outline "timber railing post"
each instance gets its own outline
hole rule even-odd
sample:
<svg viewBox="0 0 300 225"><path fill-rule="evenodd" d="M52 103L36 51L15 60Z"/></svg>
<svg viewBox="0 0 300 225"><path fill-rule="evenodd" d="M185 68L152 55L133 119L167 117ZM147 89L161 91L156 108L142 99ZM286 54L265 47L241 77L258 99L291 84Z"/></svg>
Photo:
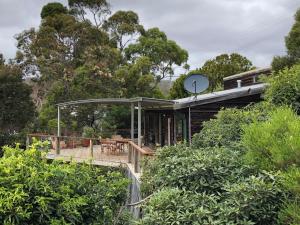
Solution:
<svg viewBox="0 0 300 225"><path fill-rule="evenodd" d="M56 139L56 154L59 155L60 153L60 137L57 136Z"/></svg>
<svg viewBox="0 0 300 225"><path fill-rule="evenodd" d="M90 147L89 145L90 151L90 155L92 159L93 157L93 141L94 140L90 139Z"/></svg>
<svg viewBox="0 0 300 225"><path fill-rule="evenodd" d="M28 134L26 137L26 149L29 149L30 142L30 138Z"/></svg>
<svg viewBox="0 0 300 225"><path fill-rule="evenodd" d="M128 142L128 163L132 163L132 147L131 142Z"/></svg>
<svg viewBox="0 0 300 225"><path fill-rule="evenodd" d="M138 150L135 150L134 161L134 169L135 173L139 173L140 171L140 164L139 159L140 161L140 154Z"/></svg>

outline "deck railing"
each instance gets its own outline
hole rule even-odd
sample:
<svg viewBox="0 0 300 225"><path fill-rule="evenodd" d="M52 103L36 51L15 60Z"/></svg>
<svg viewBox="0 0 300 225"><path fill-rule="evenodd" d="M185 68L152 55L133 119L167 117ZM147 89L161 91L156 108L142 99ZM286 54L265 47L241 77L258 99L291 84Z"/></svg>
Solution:
<svg viewBox="0 0 300 225"><path fill-rule="evenodd" d="M61 155L61 149L67 148L68 149L74 149L79 146L88 147L89 151L89 157L94 158L94 144L99 144L101 147L101 141L96 138L90 138L70 136L60 136L41 134L28 134L26 142L27 149L32 142L32 139L35 138L42 141L46 141L46 140L50 141L51 146L49 147L55 151L56 155ZM140 147L134 142L130 140L126 139L122 139L122 144L126 146L128 157L127 162L133 165L134 171L136 173L141 173L141 162L143 158L148 157L154 156L155 152L150 149L151 148L145 147ZM107 140L102 142L107 143Z"/></svg>
<svg viewBox="0 0 300 225"><path fill-rule="evenodd" d="M134 172L136 173L140 173L141 171L141 160L145 157L154 156L154 152L149 149L147 149L140 147L135 143L133 141L129 141L128 144L128 163L130 163L134 165Z"/></svg>

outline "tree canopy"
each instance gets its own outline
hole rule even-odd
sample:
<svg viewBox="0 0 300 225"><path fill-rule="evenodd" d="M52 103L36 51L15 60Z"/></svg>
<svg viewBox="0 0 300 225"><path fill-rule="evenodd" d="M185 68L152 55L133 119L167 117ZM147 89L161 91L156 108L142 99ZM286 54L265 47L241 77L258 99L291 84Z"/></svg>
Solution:
<svg viewBox="0 0 300 225"><path fill-rule="evenodd" d="M151 28L141 35L135 44L131 44L125 49L126 57L133 62L140 57L148 57L151 62L151 66L150 71L155 75L157 82L165 78L174 74L174 65L180 66L186 63L188 58L188 54L186 50L182 49L176 42L168 39L165 33L161 31L157 28Z"/></svg>
<svg viewBox="0 0 300 225"><path fill-rule="evenodd" d="M138 15L132 11L118 11L110 16L110 6L106 0L69 0L68 8L59 3L50 3L44 6L41 13L42 18L39 28L26 30L17 36L18 50L14 63L20 67L24 77L30 77L35 91L34 100L38 107L39 115L39 129L46 131L56 118L55 103L80 99L114 97L130 97L139 96L164 98L157 86L158 82L168 75L173 75L173 65L179 66L187 61L188 53L173 41L168 39L165 33L156 28L152 28L146 31L140 23ZM103 115L108 119L109 110L103 114L96 112L105 110L96 106L78 106L63 110L62 117L67 129L78 132L85 126L97 127L99 119L103 120ZM152 50L152 45L158 46Z"/></svg>
<svg viewBox="0 0 300 225"><path fill-rule="evenodd" d="M223 87L223 78L232 75L243 72L248 71L254 68L251 61L245 57L241 55L236 53L231 53L233 54L222 54L218 56L213 59L207 60L204 64L199 70L200 72L208 77L210 83L209 90L212 91L219 87Z"/></svg>
<svg viewBox="0 0 300 225"><path fill-rule="evenodd" d="M295 22L291 29L289 33L285 38L285 45L287 49L287 55L283 56L275 56L272 62L272 67L273 71L277 72L287 67L289 68L295 64L300 63L300 10L299 8L294 17L295 18Z"/></svg>
<svg viewBox="0 0 300 225"><path fill-rule="evenodd" d="M41 14L41 18L43 19L49 16L53 16L57 14L67 14L67 8L62 5L63 4L56 2L52 2L54 3L49 3L42 8Z"/></svg>

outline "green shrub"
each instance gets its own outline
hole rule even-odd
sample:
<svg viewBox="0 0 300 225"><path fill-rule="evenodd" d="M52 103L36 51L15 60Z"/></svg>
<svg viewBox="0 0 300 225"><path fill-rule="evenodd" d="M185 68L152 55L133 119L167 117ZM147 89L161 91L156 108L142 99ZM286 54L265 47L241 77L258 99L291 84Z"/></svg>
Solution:
<svg viewBox="0 0 300 225"><path fill-rule="evenodd" d="M292 109L285 107L281 107L271 113L269 120L264 122L255 122L249 125L244 128L243 143L248 150L246 156L246 160L250 163L257 166L262 169L285 169L291 165L300 165L300 118L296 115Z"/></svg>
<svg viewBox="0 0 300 225"><path fill-rule="evenodd" d="M267 119L268 111L273 106L263 103L254 105L250 106L244 109L238 109L234 108L228 109L223 109L217 114L216 119L212 119L203 123L203 128L199 133L194 135L192 142L192 146L195 148L204 147L208 147L223 146L234 147L235 144L240 141L242 133L242 125L249 124L256 120L263 121Z"/></svg>
<svg viewBox="0 0 300 225"><path fill-rule="evenodd" d="M192 192L187 192L182 190L171 188L167 188L155 193L155 194L144 207L144 215L143 219L138 223L141 225L169 225L178 224L182 225L195 224L217 224L212 222L215 215L217 211L214 208L215 204L219 198L218 196L203 194L196 194Z"/></svg>
<svg viewBox="0 0 300 225"><path fill-rule="evenodd" d="M67 164L57 161L49 162L46 160L42 151L36 150L41 148L39 144L35 144L28 150L22 151L18 146L16 148L4 147L4 155L0 160L0 223L3 224L95 224L112 224L115 216L126 199L128 180L119 172L109 172L105 173L99 168L90 165L73 163Z"/></svg>
<svg viewBox="0 0 300 225"><path fill-rule="evenodd" d="M229 150L231 149L219 148L193 149L183 145L179 145L177 146L164 148L158 151L155 160L149 163L144 171L148 171L143 175L142 182L143 190L149 193L162 187L176 187L187 190L199 192L204 192L211 193L222 192L222 188L225 183L238 180L240 177L247 176L251 171L248 167L243 165L240 152Z"/></svg>
<svg viewBox="0 0 300 225"><path fill-rule="evenodd" d="M267 101L278 106L286 105L291 106L299 113L300 111L300 64L294 66L289 69L287 68L269 77L267 81L269 84L265 94L265 97Z"/></svg>
<svg viewBox="0 0 300 225"><path fill-rule="evenodd" d="M144 206L144 218L138 223L141 225L150 225L155 224L159 225L178 224L185 225L194 224L221 225L228 224L243 225L258 224L262 225L269 224L276 224L278 212L281 204L282 194L280 187L277 181L277 177L270 174L266 174L255 177L251 176L238 183L228 183L223 187L226 192L222 194L219 193L211 194L204 192L199 193L175 188L165 188L155 193Z"/></svg>
<svg viewBox="0 0 300 225"><path fill-rule="evenodd" d="M268 224L276 224L277 216L284 198L281 185L279 181L278 177L271 174L262 174L258 176L251 176L237 183L232 183L228 182L224 189L226 192L224 202L222 202L221 212L223 217L236 222L246 220L251 221L255 224L259 224L263 225Z"/></svg>
<svg viewBox="0 0 300 225"><path fill-rule="evenodd" d="M279 223L283 225L288 225L286 224L295 225L299 225L300 223L300 200L299 198L295 198L297 199L290 200L285 203L285 205L279 214Z"/></svg>

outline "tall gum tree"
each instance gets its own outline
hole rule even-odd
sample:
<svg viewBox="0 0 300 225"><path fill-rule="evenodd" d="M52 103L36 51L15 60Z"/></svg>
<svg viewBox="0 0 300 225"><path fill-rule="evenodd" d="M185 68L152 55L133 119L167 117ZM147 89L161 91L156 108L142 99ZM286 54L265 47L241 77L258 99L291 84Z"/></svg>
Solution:
<svg viewBox="0 0 300 225"><path fill-rule="evenodd" d="M168 39L165 33L161 31L157 28L151 28L138 38L137 42L128 46L125 50L125 55L129 61L134 62L140 57L148 57L150 60L152 65L151 66L150 72L155 75L156 81L156 85L161 80L174 74L174 66L181 66L187 62L188 58L188 52L180 47L175 41Z"/></svg>

